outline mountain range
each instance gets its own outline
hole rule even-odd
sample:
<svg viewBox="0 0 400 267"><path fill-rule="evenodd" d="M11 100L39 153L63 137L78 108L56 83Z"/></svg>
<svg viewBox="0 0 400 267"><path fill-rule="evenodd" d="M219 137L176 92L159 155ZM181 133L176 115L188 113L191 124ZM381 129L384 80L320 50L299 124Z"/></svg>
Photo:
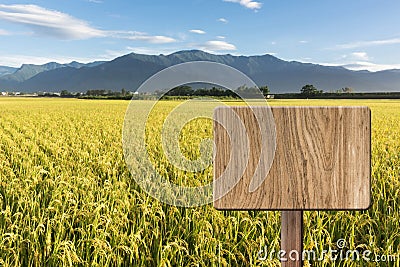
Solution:
<svg viewBox="0 0 400 267"><path fill-rule="evenodd" d="M4 66L0 66L0 77L2 77L2 76L14 73L17 69L17 68L10 67Z"/></svg>
<svg viewBox="0 0 400 267"><path fill-rule="evenodd" d="M101 61L85 64L77 62L72 62L68 64L61 64L53 62L42 65L25 64L17 69L4 66L0 66L0 91L13 91L30 92L47 91L54 92L64 90L75 92L83 92L94 89L101 89L117 91L124 89L134 91L148 78L157 72L165 68L176 64L193 61L212 61L228 65L241 71L250 77L259 86L268 85L273 93L299 92L300 88L306 84L313 84L319 89L326 91L336 90L345 87L351 87L357 92L389 92L400 91L400 70L386 70L377 72L361 71L354 71L341 67L326 66L315 64L292 61L285 61L271 55L250 56L216 55L197 50L175 52L169 55L147 55L131 53L114 59L110 61Z"/></svg>

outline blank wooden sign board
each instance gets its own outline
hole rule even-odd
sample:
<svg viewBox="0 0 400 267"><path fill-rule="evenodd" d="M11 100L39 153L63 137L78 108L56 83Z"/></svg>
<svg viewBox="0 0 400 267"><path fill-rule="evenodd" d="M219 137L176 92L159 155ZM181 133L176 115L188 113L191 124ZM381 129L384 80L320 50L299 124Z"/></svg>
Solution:
<svg viewBox="0 0 400 267"><path fill-rule="evenodd" d="M234 141L236 145L248 138L250 153L246 171L237 184L226 194L219 199L214 201L214 207L218 209L251 210L255 209L268 210L332 210L367 209L370 204L370 156L371 152L370 143L370 111L368 107L271 107L276 129L276 149L272 165L266 178L259 188L253 192L249 192L248 188L260 158L260 141L262 133L255 131L258 127L254 112L267 107L222 107L214 110L214 119L222 122L231 108L239 116L247 131L247 135L242 136ZM224 173L226 165L242 161L243 155L231 154L231 141L223 126L217 123L214 126L215 153L214 164L214 177L218 178ZM228 191L223 185L218 188L214 188L215 195L219 195L220 189L224 192Z"/></svg>
<svg viewBox="0 0 400 267"><path fill-rule="evenodd" d="M371 116L369 107L220 107L214 110L214 121L231 123L229 113L235 112L241 123L237 128L238 133L229 135L224 127L219 123L214 123L214 140L215 144L214 165L214 178L235 176L242 165L246 163L245 170L237 183L222 182L214 184L214 207L223 210L284 210L282 217L282 247L301 249L302 226L302 210L356 210L367 209L371 202L370 160L371 156ZM270 118L261 119L267 108L271 108L276 130L276 148L272 164L263 182L254 191L248 190L259 163L268 158L260 153L266 133L261 132L258 126L256 117L268 122ZM236 146L248 146L245 163L240 153L232 153L232 144ZM291 236L298 241L290 242ZM234 168L225 168L231 164ZM286 266L301 266L293 265L282 264ZM234 136L234 140L230 140L230 136ZM266 149L275 149L271 146Z"/></svg>

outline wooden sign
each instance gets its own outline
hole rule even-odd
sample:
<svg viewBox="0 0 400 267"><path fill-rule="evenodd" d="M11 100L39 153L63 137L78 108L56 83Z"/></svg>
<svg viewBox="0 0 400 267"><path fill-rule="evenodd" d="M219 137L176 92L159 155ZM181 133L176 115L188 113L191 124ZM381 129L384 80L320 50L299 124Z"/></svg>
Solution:
<svg viewBox="0 0 400 267"><path fill-rule="evenodd" d="M214 123L215 154L214 159L214 180L222 175L228 177L237 175L237 169L246 164L244 173L234 186L229 183L221 182L214 186L214 196L219 196L214 201L214 208L228 210L352 210L368 209L371 202L370 160L371 156L371 115L368 107L271 107L276 129L276 148L271 167L258 188L251 192L249 188L258 165L269 158L265 154L261 155L262 138L266 133L261 132L257 126L256 114L261 117L267 107L219 107L214 112L214 120L226 123L232 117L227 114L234 111L244 127L245 131L238 124L235 140L230 140L230 136L220 123ZM248 146L248 150L243 148L247 156L241 153L231 153L233 143L237 146ZM236 167L226 168L229 164ZM249 159L245 163L243 158ZM275 149L272 146L266 149Z"/></svg>

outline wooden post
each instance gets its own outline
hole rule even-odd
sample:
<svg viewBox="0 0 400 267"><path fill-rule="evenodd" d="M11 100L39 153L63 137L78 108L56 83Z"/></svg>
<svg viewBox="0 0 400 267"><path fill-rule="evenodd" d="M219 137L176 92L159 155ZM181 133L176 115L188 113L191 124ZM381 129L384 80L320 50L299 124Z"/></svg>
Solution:
<svg viewBox="0 0 400 267"><path fill-rule="evenodd" d="M287 260L282 260L282 267L302 267L303 265L302 257L303 245L303 211L281 211L281 250L285 252L285 254L280 256Z"/></svg>

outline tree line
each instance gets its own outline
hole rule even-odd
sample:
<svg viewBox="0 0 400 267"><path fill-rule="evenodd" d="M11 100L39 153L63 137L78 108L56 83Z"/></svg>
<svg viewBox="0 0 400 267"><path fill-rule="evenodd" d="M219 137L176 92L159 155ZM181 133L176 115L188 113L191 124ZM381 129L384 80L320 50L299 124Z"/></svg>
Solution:
<svg viewBox="0 0 400 267"><path fill-rule="evenodd" d="M182 85L172 89L167 92L159 91L155 92L159 95L170 96L179 96L183 97L202 96L221 97L234 98L239 98L239 96L256 96L260 94L260 90L265 97L270 93L268 86L261 86L260 88L241 86L234 91L226 89L216 87L208 88L204 88L194 89L190 86L186 85Z"/></svg>
<svg viewBox="0 0 400 267"><path fill-rule="evenodd" d="M266 97L270 97L271 93L269 87L265 85L258 88L256 87L251 87L241 86L234 90L235 91L217 87L195 89L188 85L182 85L169 90L157 90L153 93L137 93L128 91L124 89L117 91L98 89L89 90L85 93L72 93L66 90L61 91L61 93L57 95L53 93L43 94L39 96L53 96L87 98L94 99L98 98L101 99L105 98L110 99L154 99L156 98L169 99L199 97L236 98L248 98L257 97L260 95L260 91ZM400 98L400 92L390 93L355 93L351 87L345 87L334 91L326 92L311 84L307 84L302 87L298 93L273 94L274 98L280 99L287 98L391 98Z"/></svg>
<svg viewBox="0 0 400 267"><path fill-rule="evenodd" d="M207 96L218 97L239 98L239 95L244 96L259 95L260 91L265 96L269 95L270 91L269 87L265 85L258 88L252 87L240 86L234 91L217 87L207 88L201 88L195 89L188 85L181 85L183 86L178 86L168 91L156 90L154 94L159 96L174 97L182 97ZM131 96L135 93L127 91L124 88L120 91L116 91L101 89L97 89L89 90L85 93L72 93L66 90L62 90L60 94L61 97L106 97L124 97ZM302 87L300 91L300 95L306 97L315 97L324 94L325 92L316 88L313 84L307 84ZM334 92L335 93L353 93L353 88L346 87Z"/></svg>

